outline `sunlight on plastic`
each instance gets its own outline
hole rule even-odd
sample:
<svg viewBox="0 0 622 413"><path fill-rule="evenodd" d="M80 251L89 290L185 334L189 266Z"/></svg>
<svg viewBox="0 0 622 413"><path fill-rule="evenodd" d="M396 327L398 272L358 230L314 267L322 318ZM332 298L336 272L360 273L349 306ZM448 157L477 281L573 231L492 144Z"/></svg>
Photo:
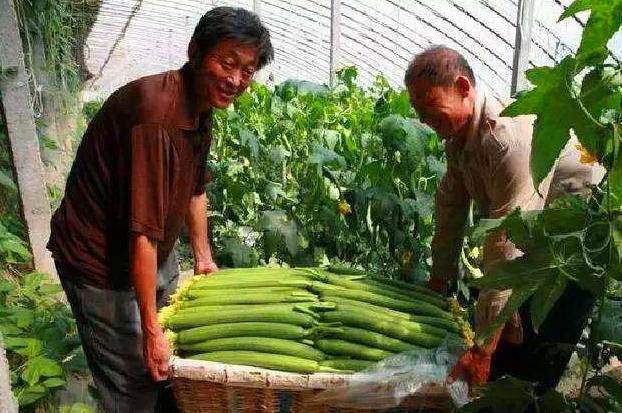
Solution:
<svg viewBox="0 0 622 413"><path fill-rule="evenodd" d="M446 342L436 349L402 353L388 358L363 371L353 374L347 388L336 388L319 393L314 400L320 403L325 403L338 408L367 408L371 405L378 409L390 408L398 406L409 397L416 394L429 384L436 384L444 387L457 408L468 403L468 384L464 381L458 380L451 384L447 384L447 378L452 367L458 360L464 349Z"/></svg>

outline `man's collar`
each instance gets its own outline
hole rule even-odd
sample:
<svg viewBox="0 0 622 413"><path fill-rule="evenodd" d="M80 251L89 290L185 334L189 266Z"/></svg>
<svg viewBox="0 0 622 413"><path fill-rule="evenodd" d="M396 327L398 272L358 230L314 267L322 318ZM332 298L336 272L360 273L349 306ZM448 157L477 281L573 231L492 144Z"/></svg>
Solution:
<svg viewBox="0 0 622 413"><path fill-rule="evenodd" d="M197 104L194 89L194 81L191 64L186 62L183 67L178 70L179 88L179 93L176 100L172 116L178 127L182 129L195 131L205 126L205 119L209 116L199 113L196 109Z"/></svg>
<svg viewBox="0 0 622 413"><path fill-rule="evenodd" d="M477 91L477 97L474 104L473 113L465 136L464 149L466 151L472 152L476 150L481 142L481 136L480 132L482 120L486 115L485 111L486 101L486 96L484 92Z"/></svg>

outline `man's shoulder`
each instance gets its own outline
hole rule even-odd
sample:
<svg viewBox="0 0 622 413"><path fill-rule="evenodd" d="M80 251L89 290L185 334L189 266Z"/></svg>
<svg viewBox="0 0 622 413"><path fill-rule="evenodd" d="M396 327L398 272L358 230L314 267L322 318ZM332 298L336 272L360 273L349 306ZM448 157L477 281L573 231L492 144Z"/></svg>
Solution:
<svg viewBox="0 0 622 413"><path fill-rule="evenodd" d="M118 89L112 94L108 100L108 109L114 113L133 119L135 124L159 124L164 123L166 116L169 112L171 107L175 104L179 91L179 71L174 70L146 76L135 80L128 83Z"/></svg>
<svg viewBox="0 0 622 413"><path fill-rule="evenodd" d="M529 115L525 116L510 117L502 116L502 112L512 101L508 99L506 100L493 96L487 96L484 108L484 118L481 126L482 140L482 145L484 149L492 153L504 152L510 150L517 150L530 149L532 137L534 117Z"/></svg>

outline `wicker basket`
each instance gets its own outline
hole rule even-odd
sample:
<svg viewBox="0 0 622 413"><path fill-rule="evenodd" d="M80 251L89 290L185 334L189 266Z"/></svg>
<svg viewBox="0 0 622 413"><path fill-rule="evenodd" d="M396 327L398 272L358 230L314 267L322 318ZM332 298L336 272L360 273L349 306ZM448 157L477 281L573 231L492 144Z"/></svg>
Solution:
<svg viewBox="0 0 622 413"><path fill-rule="evenodd" d="M318 404L314 399L317 393L324 390L347 386L351 376L325 373L319 373L308 375L283 372L258 368L202 361L174 358L171 363L174 392L180 409L183 413L257 412L274 413L368 413L380 411L373 409L347 409ZM391 412L405 412L416 409L428 409L436 411L449 411L453 408L451 401L444 387L436 385L427 385L408 400L408 406L403 405Z"/></svg>

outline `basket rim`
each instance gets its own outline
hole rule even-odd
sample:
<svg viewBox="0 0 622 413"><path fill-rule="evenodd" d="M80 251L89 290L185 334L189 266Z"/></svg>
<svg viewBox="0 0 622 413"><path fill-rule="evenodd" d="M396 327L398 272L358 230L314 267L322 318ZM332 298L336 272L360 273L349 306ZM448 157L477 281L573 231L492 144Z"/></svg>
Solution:
<svg viewBox="0 0 622 413"><path fill-rule="evenodd" d="M349 384L351 375L319 372L310 374L304 374L287 372L242 365L237 365L208 361L187 359L172 356L170 362L170 376L173 380L180 378L210 382L243 387L284 389L295 389L318 390L347 386Z"/></svg>
<svg viewBox="0 0 622 413"><path fill-rule="evenodd" d="M170 362L170 376L173 381L181 379L215 383L236 387L264 388L278 390L295 390L299 391L310 390L315 391L332 389L349 386L352 374L341 374L322 372L307 374L294 373L242 365L236 365L209 361L186 359L172 355ZM437 397L449 397L447 387L437 383L427 383L417 392Z"/></svg>

